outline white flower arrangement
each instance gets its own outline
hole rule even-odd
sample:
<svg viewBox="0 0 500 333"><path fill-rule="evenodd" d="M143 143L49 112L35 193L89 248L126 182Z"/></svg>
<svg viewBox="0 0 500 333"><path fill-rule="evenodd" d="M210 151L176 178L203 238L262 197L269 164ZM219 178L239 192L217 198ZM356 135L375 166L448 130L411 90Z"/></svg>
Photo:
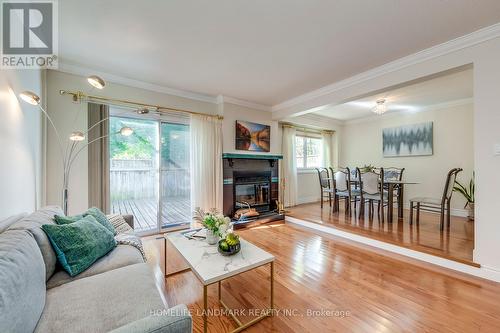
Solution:
<svg viewBox="0 0 500 333"><path fill-rule="evenodd" d="M217 209L213 208L206 212L202 208L197 207L194 212L193 217L194 220L202 224L204 227L223 238L225 238L227 234L232 232L232 228L233 224L230 218L225 216L219 211Z"/></svg>

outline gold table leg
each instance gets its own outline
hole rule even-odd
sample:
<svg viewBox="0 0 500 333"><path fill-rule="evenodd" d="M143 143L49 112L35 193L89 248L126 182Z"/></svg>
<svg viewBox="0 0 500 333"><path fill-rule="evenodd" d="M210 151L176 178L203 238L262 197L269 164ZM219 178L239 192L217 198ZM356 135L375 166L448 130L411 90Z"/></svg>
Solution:
<svg viewBox="0 0 500 333"><path fill-rule="evenodd" d="M167 276L167 240L165 236L164 238L164 271L165 279Z"/></svg>
<svg viewBox="0 0 500 333"><path fill-rule="evenodd" d="M274 262L273 260L270 264L270 313L271 317L273 315L274 305Z"/></svg>
<svg viewBox="0 0 500 333"><path fill-rule="evenodd" d="M204 285L204 297L204 303L203 322L203 332L206 333L207 331L207 318L208 312L207 314L208 308L207 291L207 287L208 286Z"/></svg>

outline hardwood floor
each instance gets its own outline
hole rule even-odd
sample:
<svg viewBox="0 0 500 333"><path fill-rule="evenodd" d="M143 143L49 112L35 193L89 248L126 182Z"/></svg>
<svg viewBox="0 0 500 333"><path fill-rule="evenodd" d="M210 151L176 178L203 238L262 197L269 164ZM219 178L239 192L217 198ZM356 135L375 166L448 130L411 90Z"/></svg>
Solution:
<svg viewBox="0 0 500 333"><path fill-rule="evenodd" d="M397 221L396 209L393 224L386 222L380 223L375 209L374 217L370 219L367 208L363 219L353 213L352 216L346 215L342 206L340 212L334 213L326 202L322 210L319 203L302 204L288 209L287 215L296 218L351 232L363 236L397 245L471 265L476 266L473 262L474 236L474 223L465 218L452 216L450 229L441 233L439 229L439 215L425 212L421 212L420 223L409 226L409 210L404 210L404 220Z"/></svg>
<svg viewBox="0 0 500 333"><path fill-rule="evenodd" d="M500 327L500 284L474 278L400 256L362 246L325 234L319 234L288 224L275 224L237 231L242 237L276 256L275 267L275 316L267 318L244 332L485 332L498 332ZM144 245L150 264L154 267L158 283L161 287L170 306L182 303L187 304L193 316L195 332L202 332L202 286L192 272L186 272L164 279L163 240L160 236L144 238ZM269 268L260 268L232 278L223 283L222 298L233 309L263 308L269 300ZM236 327L229 316L215 315L209 317L209 332L227 332ZM169 248L168 272L186 267L179 255ZM218 309L216 284L209 287L209 307ZM244 313L240 318L244 323L250 318Z"/></svg>

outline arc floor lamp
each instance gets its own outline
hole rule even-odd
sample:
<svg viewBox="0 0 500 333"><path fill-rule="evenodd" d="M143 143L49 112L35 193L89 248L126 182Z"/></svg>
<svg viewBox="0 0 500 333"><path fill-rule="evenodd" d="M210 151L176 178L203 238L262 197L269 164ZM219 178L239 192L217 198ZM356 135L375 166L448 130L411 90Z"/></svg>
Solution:
<svg viewBox="0 0 500 333"><path fill-rule="evenodd" d="M79 130L73 131L68 138L68 141L63 141L56 126L50 116L42 106L40 97L36 94L30 91L24 91L19 94L19 96L22 100L32 105L38 106L47 119L54 131L57 139L60 152L62 158L63 174L62 199L62 207L66 216L68 213L68 198L69 194L68 185L71 168L76 159L83 150L90 145L109 136L111 134L117 134L125 136L129 136L133 134L133 129L129 127L123 127L117 132L104 135L85 143L83 142L90 130L110 119L108 117L101 120L94 124L85 131ZM98 89L103 89L105 86L105 81L99 77L94 75L88 77L87 80L89 84Z"/></svg>

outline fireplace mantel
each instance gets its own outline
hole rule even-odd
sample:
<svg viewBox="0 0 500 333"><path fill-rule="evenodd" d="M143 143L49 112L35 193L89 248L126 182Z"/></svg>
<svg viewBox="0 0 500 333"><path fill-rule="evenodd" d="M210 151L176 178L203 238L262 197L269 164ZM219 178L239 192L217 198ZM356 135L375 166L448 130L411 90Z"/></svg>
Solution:
<svg viewBox="0 0 500 333"><path fill-rule="evenodd" d="M234 167L234 159L239 159L260 160L265 160L269 161L270 166L273 167L276 162L277 161L283 159L283 155L275 155L253 154L249 154L229 153L223 153L222 158L228 160L230 167Z"/></svg>
<svg viewBox="0 0 500 333"><path fill-rule="evenodd" d="M223 153L222 157L225 159L230 159L228 158L237 159L260 159L267 160L271 159L278 160L283 159L283 155L274 155L254 154L249 154L229 153Z"/></svg>

